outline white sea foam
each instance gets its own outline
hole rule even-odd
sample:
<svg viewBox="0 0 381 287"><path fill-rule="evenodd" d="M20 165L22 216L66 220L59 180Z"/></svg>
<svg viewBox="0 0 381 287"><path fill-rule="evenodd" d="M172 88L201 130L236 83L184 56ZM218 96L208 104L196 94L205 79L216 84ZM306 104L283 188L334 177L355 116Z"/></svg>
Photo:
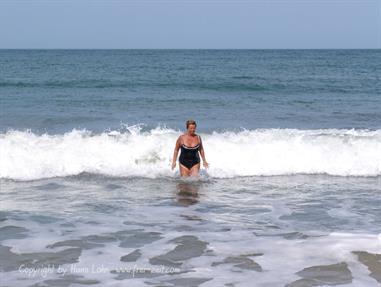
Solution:
<svg viewBox="0 0 381 287"><path fill-rule="evenodd" d="M202 137L207 160L210 164L208 171L209 176L223 178L242 176L303 174L326 174L338 176L381 176L381 130L329 129L308 130L288 129L257 129L251 130L216 132L209 134L199 133ZM37 134L26 131L13 130L0 134L0 177L18 180L29 180L60 176L76 175L84 172L102 174L110 176L138 176L154 178L164 176L174 176L178 171L170 168L175 142L181 132L171 129L160 127L144 132L139 128L129 127L128 132L112 131L95 134L86 130L73 130L61 135Z"/></svg>

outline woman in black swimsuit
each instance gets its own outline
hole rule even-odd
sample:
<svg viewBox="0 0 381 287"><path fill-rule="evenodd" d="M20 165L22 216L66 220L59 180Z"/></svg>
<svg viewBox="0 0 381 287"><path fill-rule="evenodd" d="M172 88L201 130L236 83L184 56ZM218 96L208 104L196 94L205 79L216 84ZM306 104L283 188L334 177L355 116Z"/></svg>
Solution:
<svg viewBox="0 0 381 287"><path fill-rule="evenodd" d="M200 161L199 152L202 158L204 167L208 169L208 164L205 158L205 154L200 136L195 134L196 126L196 122L193 120L188 120L186 123L187 133L179 136L177 140L176 145L174 151L172 163L172 171L175 167L179 149L181 148L181 153L179 158L180 176L193 176L198 174L200 167Z"/></svg>

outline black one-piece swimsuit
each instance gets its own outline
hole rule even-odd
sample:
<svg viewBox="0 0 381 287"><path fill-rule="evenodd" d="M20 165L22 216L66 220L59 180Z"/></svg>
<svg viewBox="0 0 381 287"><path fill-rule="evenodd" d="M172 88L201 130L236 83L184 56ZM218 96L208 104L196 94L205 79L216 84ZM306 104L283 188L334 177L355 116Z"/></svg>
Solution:
<svg viewBox="0 0 381 287"><path fill-rule="evenodd" d="M179 162L183 165L189 169L190 169L195 165L199 163L200 163L200 158L198 152L200 148L200 143L193 147L189 147L183 144L181 146L181 153L179 158Z"/></svg>

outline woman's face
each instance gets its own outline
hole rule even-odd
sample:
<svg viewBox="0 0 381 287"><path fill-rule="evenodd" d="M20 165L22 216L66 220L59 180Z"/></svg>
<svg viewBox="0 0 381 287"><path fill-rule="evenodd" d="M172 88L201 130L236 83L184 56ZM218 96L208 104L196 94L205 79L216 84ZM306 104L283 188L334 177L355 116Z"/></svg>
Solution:
<svg viewBox="0 0 381 287"><path fill-rule="evenodd" d="M196 126L194 124L190 124L188 127L188 129L187 129L189 134L194 134L196 130Z"/></svg>

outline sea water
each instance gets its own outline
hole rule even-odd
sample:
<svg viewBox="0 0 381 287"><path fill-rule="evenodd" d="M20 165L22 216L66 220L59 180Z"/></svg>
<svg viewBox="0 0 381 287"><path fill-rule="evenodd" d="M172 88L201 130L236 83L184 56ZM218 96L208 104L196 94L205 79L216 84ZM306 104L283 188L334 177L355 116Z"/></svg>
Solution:
<svg viewBox="0 0 381 287"><path fill-rule="evenodd" d="M0 50L0 283L6 286L198 286L381 286L381 50ZM209 168L202 167L198 178L180 178L178 168L170 170L176 139L185 131L185 121L191 118L197 121L197 133L201 135Z"/></svg>

